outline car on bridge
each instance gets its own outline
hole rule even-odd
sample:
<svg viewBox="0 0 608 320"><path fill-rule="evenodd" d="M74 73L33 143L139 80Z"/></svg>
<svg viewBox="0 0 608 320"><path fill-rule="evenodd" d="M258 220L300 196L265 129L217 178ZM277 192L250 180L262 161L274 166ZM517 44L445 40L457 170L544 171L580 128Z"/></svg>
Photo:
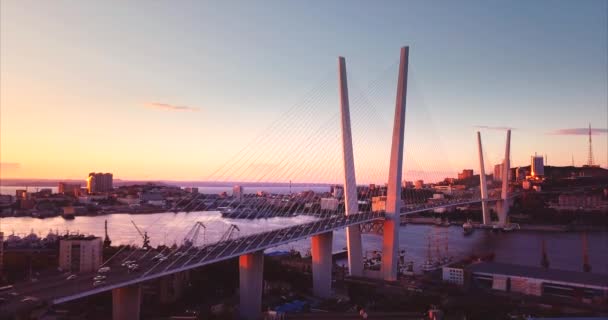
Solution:
<svg viewBox="0 0 608 320"><path fill-rule="evenodd" d="M102 267L98 269L98 273L106 273L110 271L111 270L110 267Z"/></svg>
<svg viewBox="0 0 608 320"><path fill-rule="evenodd" d="M129 265L128 266L128 272L134 272L138 270L139 269L139 265L134 263Z"/></svg>
<svg viewBox="0 0 608 320"><path fill-rule="evenodd" d="M106 279L106 276L100 275L98 275L94 277L93 280L97 281L101 281Z"/></svg>

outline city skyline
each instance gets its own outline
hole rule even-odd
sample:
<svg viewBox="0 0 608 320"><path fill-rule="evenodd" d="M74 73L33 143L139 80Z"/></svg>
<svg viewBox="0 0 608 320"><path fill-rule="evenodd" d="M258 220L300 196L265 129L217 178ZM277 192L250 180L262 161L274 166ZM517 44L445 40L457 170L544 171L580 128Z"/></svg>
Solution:
<svg viewBox="0 0 608 320"><path fill-rule="evenodd" d="M512 128L512 166L527 165L535 152L548 156L548 165L567 166L574 160L578 166L586 164L588 123L593 127L594 163L608 167L607 104L606 3L599 1L576 4L549 1L533 3L515 2L509 4L472 2L426 7L421 2L391 3L378 7L361 3L344 8L337 2L310 8L297 3L270 2L264 10L253 4L235 2L212 5L194 2L177 8L164 4L126 4L120 10L108 4L28 3L2 2L0 82L2 178L82 179L90 171L113 172L118 178L148 180L204 180L270 125L324 79L329 78L329 100L315 106L315 112L338 112L335 69L336 57L343 54L347 59L349 79L365 93L367 84L380 79L378 93L369 97L377 109L375 125L362 126L363 108L353 107L354 153L371 150L369 157L356 156L357 179L363 183L386 181L387 172L373 169L373 164L388 165L388 150L384 145L390 130L389 119L394 105L396 76L390 67L401 44L411 45L411 85L406 122L404 179L413 180L417 171L427 170L426 175L453 176L467 167L479 173L475 155L475 131L482 130L488 172L502 160L505 128ZM319 182L322 177L339 181L339 167L336 173L307 180L305 176L292 175L290 179L299 182ZM294 134L293 141L272 140L282 146L307 137ZM259 162L259 166L271 166L272 152ZM236 180L258 179L243 172ZM339 156L339 144L326 147ZM375 149L367 146L377 140L384 146ZM437 164L437 156L450 158ZM335 120L332 130L337 131L340 123ZM424 169L419 163L433 163Z"/></svg>

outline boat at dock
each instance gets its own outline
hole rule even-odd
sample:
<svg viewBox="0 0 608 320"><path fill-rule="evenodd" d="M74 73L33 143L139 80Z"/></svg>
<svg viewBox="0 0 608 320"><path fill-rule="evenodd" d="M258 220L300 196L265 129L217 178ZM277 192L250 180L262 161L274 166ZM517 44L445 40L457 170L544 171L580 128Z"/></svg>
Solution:
<svg viewBox="0 0 608 320"><path fill-rule="evenodd" d="M443 229L434 229L428 236L427 253L427 257L426 261L422 265L421 270L426 273L427 272L431 272L440 269L445 266L451 264L453 261L453 257L448 254L448 234L447 230ZM432 245L435 246L433 251Z"/></svg>

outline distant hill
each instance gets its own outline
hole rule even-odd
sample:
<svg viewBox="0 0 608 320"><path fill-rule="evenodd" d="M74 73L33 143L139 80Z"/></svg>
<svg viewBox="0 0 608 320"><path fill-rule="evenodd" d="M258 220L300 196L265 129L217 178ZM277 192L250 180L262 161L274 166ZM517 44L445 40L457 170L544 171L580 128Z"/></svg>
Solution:
<svg viewBox="0 0 608 320"><path fill-rule="evenodd" d="M134 185L137 184L141 185L149 183L163 185L186 186L213 187L231 187L235 185L240 185L246 187L267 186L286 187L290 185L289 182L249 182L227 181L198 181L194 180L190 181L158 180L128 180L114 179L113 182L114 186ZM83 187L87 185L85 180L67 179L22 179L12 178L6 179L0 179L0 186L28 186L51 187L56 187L59 182L80 183ZM330 184L322 183L293 183L292 186L298 186L311 187L320 186L318 187L330 186Z"/></svg>
<svg viewBox="0 0 608 320"><path fill-rule="evenodd" d="M575 176L579 177L584 176L584 177L603 178L608 178L608 170L600 167L584 167L566 166L562 167L554 166L545 166L545 176L549 178L558 179L563 178L567 178ZM524 168L530 169L530 165Z"/></svg>

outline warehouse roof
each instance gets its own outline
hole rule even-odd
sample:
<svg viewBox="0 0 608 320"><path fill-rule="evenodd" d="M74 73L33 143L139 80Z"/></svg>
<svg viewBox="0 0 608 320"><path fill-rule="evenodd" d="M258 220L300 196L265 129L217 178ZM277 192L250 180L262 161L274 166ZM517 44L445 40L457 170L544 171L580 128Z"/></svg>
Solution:
<svg viewBox="0 0 608 320"><path fill-rule="evenodd" d="M550 281L570 283L604 287L608 289L608 274L602 274L552 269L548 269L537 267L490 262L481 262L469 266L466 270L476 273L483 273L504 275L531 278Z"/></svg>

